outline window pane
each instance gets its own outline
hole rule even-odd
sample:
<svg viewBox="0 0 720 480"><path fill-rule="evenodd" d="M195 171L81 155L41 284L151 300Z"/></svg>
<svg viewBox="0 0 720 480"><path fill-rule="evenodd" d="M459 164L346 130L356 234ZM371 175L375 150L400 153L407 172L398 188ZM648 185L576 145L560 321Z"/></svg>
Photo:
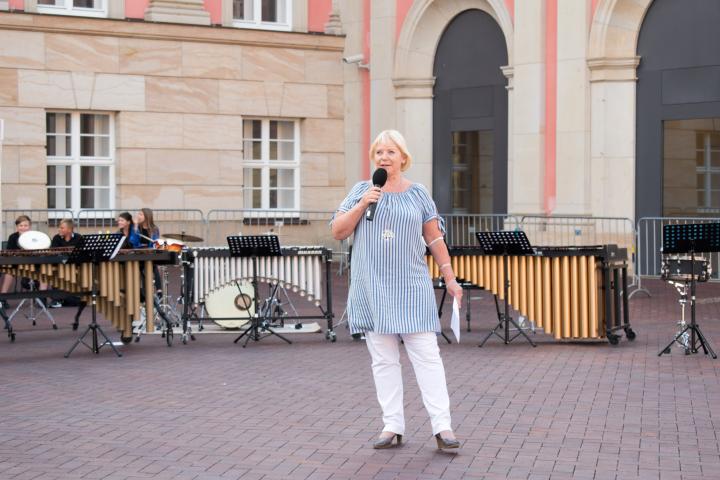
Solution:
<svg viewBox="0 0 720 480"><path fill-rule="evenodd" d="M287 121L270 121L270 139L294 140L294 123Z"/></svg>
<svg viewBox="0 0 720 480"><path fill-rule="evenodd" d="M109 137L103 136L81 136L80 143L81 141L81 149L80 153L81 157L109 157Z"/></svg>
<svg viewBox="0 0 720 480"><path fill-rule="evenodd" d="M93 114L81 114L81 134L94 134L109 135L109 115Z"/></svg>
<svg viewBox="0 0 720 480"><path fill-rule="evenodd" d="M109 180L109 173L110 168L106 166L81 166L81 187L94 186L108 187L110 183Z"/></svg>
<svg viewBox="0 0 720 480"><path fill-rule="evenodd" d="M47 200L49 209L63 209L70 208L71 196L71 166L61 166L49 165L47 168Z"/></svg>
<svg viewBox="0 0 720 480"><path fill-rule="evenodd" d="M262 0L262 22L278 22L278 0Z"/></svg>
<svg viewBox="0 0 720 480"><path fill-rule="evenodd" d="M46 113L46 151L48 156L56 157L64 157L72 155L71 148L71 115L64 113Z"/></svg>
<svg viewBox="0 0 720 480"><path fill-rule="evenodd" d="M46 123L47 133L60 134L71 134L71 115L67 113L51 113L46 114Z"/></svg>
<svg viewBox="0 0 720 480"><path fill-rule="evenodd" d="M273 190L275 189L269 191L269 208L275 209L278 208L277 201L277 190Z"/></svg>
<svg viewBox="0 0 720 480"><path fill-rule="evenodd" d="M110 207L110 190L106 188L96 189L86 188L82 188L80 192L81 202L80 208L87 208L106 209Z"/></svg>
<svg viewBox="0 0 720 480"><path fill-rule="evenodd" d="M245 0L233 0L233 18L242 20L246 18L245 15ZM249 0L248 3L252 3L252 0Z"/></svg>
<svg viewBox="0 0 720 480"><path fill-rule="evenodd" d="M294 198L294 190L284 189L280 189L278 192L278 208L285 209L295 209Z"/></svg>
<svg viewBox="0 0 720 480"><path fill-rule="evenodd" d="M295 184L294 182L295 174L295 169L278 169L278 186L281 188L294 188Z"/></svg>
<svg viewBox="0 0 720 480"><path fill-rule="evenodd" d="M244 130L243 137L246 139L261 139L262 123L260 120L244 120L243 125Z"/></svg>
<svg viewBox="0 0 720 480"><path fill-rule="evenodd" d="M38 0L37 5L41 5L64 6L64 1L66 0Z"/></svg>
<svg viewBox="0 0 720 480"><path fill-rule="evenodd" d="M91 8L98 9L102 8L102 0L73 0L73 6L83 8Z"/></svg>

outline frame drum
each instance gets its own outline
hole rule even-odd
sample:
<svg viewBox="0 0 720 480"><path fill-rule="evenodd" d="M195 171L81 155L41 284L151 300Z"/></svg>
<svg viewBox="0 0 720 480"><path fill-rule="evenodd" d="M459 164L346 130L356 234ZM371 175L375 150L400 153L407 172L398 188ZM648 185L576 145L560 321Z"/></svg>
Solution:
<svg viewBox="0 0 720 480"><path fill-rule="evenodd" d="M249 282L240 282L231 283L213 291L208 294L205 300L205 307L211 319L219 326L226 329L239 329L249 322L249 318L255 314L254 295L253 287Z"/></svg>
<svg viewBox="0 0 720 480"><path fill-rule="evenodd" d="M51 240L49 236L42 232L29 230L19 236L18 241L18 245L25 250L38 250L51 248Z"/></svg>

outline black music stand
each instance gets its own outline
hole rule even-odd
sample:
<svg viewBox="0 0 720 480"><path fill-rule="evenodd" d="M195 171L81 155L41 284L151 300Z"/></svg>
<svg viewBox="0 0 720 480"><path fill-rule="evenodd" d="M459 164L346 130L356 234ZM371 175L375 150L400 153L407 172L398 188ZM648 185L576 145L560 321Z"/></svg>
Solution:
<svg viewBox="0 0 720 480"><path fill-rule="evenodd" d="M720 251L720 223L703 223L699 224L683 224L663 225L663 254L691 254L691 273L690 277L691 285L690 305L691 309L691 323L678 333L668 345L659 352L658 357L665 353L670 353L670 348L685 332L690 331L690 348L688 353L698 353L698 342L707 356L709 352L713 359L718 359L696 321L696 288L695 253Z"/></svg>
<svg viewBox="0 0 720 480"><path fill-rule="evenodd" d="M253 272L252 284L254 293L255 312L251 319L251 324L245 331L234 340L236 344L241 338L246 337L243 348L246 347L250 339L258 341L267 336L272 335L277 336L289 344L293 343L292 342L272 329L266 319L260 317L258 307L257 260L257 256L281 256L281 250L277 235L259 235L255 236L228 236L227 240L230 252L230 256L251 258L252 262ZM270 332L264 335L260 335L260 330Z"/></svg>
<svg viewBox="0 0 720 480"><path fill-rule="evenodd" d="M97 311L98 281L98 269L100 261L109 261L115 257L123 244L125 236L119 233L110 234L92 234L82 236L80 241L71 252L66 263L77 264L90 263L92 288L91 293L92 319L90 324L65 355L66 359L81 342L93 352L97 355L103 346L109 345L119 358L122 355L97 323L96 319ZM84 338L88 333L92 333L92 345L85 343ZM98 331L105 340L102 344L98 344Z"/></svg>
<svg viewBox="0 0 720 480"><path fill-rule="evenodd" d="M501 255L503 259L504 285L504 313L498 312L498 324L483 340L479 345L481 348L492 335L496 335L508 344L522 334L533 347L537 346L509 314L509 293L510 283L508 275L508 255L527 255L532 254L533 250L524 231L498 231L496 232L476 232L477 239L484 254L489 255ZM518 333L510 338L510 323L516 328ZM497 333L499 329L504 329L504 336Z"/></svg>

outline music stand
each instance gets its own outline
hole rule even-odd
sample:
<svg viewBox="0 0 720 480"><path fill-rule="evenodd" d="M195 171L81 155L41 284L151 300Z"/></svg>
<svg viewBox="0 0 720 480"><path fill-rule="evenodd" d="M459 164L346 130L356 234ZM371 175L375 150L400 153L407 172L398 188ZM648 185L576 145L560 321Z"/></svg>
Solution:
<svg viewBox="0 0 720 480"><path fill-rule="evenodd" d="M254 300L256 308L254 315L251 318L251 324L245 331L234 340L236 344L241 338L246 337L243 347L244 349L251 338L256 342L267 336L273 335L277 336L289 344L293 343L288 339L276 332L269 326L267 321L262 321L259 314L258 303L259 298L257 280L257 256L281 256L281 250L277 235L263 235L249 236L228 236L227 240L231 257L240 257L251 258L252 262L253 274L252 283L254 294ZM270 332L264 335L260 336L260 330Z"/></svg>
<svg viewBox="0 0 720 480"><path fill-rule="evenodd" d="M668 345L659 352L658 357L665 353L670 353L670 348L685 332L690 331L690 348L688 353L698 353L697 343L699 342L705 354L710 353L713 359L718 359L696 321L696 286L695 253L720 251L720 223L702 223L698 224L675 224L663 226L663 254L691 254L691 273L690 277L691 285L690 305L691 309L691 323L678 333Z"/></svg>
<svg viewBox="0 0 720 480"><path fill-rule="evenodd" d="M82 236L79 242L71 252L66 263L77 264L90 263L92 288L91 293L92 319L90 324L65 355L67 359L80 342L87 347L94 353L98 354L101 348L108 344L119 358L123 355L115 348L112 342L97 323L96 319L97 311L98 281L98 266L101 261L109 261L115 257L123 244L125 236L119 233L111 234L92 234ZM84 338L88 333L92 333L92 345L85 343ZM105 340L102 344L98 344L98 331Z"/></svg>
<svg viewBox="0 0 720 480"><path fill-rule="evenodd" d="M509 314L509 293L510 283L508 275L508 255L527 255L532 254L533 250L524 231L498 231L496 232L476 232L477 239L484 254L489 255L500 255L503 259L504 285L504 313L498 312L498 324L482 341L479 345L481 348L492 335L496 335L508 344L522 334L533 347L537 346ZM520 332L511 338L510 333L510 323ZM499 329L504 329L504 336L497 333Z"/></svg>

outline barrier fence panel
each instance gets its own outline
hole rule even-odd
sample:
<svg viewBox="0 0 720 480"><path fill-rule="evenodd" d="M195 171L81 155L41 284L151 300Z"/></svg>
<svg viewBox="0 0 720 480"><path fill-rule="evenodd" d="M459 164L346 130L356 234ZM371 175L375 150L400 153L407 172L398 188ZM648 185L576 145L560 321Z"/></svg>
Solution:
<svg viewBox="0 0 720 480"><path fill-rule="evenodd" d="M198 246L206 241L206 222L202 211L197 209L152 209L154 222L159 228L161 238L166 234L184 234L202 238L203 242L191 243ZM116 217L122 212L127 211L135 217L138 209L129 210L123 209L84 209L79 211L77 217L78 229L79 233L95 233L108 231L113 232L117 230Z"/></svg>
<svg viewBox="0 0 720 480"><path fill-rule="evenodd" d="M6 241L8 236L16 231L15 224L16 218L21 215L26 215L31 218L32 223L31 230L40 231L47 234L52 238L57 232L57 226L61 219L73 219L74 216L72 210L24 209L6 209L2 211L2 223L0 226L0 238L3 242Z"/></svg>
<svg viewBox="0 0 720 480"><path fill-rule="evenodd" d="M281 246L323 246L337 252L341 252L340 243L332 237L329 222L334 212L326 211L290 211L268 210L226 210L217 209L208 211L207 218L208 234L207 245L214 246L223 246L227 244L226 237L230 235L249 235L272 234L278 235Z"/></svg>
<svg viewBox="0 0 720 480"><path fill-rule="evenodd" d="M446 241L448 245L476 245L477 243L475 232L491 231L514 230L519 222L519 218L505 214L440 214L445 221L446 233Z"/></svg>
<svg viewBox="0 0 720 480"><path fill-rule="evenodd" d="M664 225L675 224L708 223L715 223L720 222L720 218L700 217L645 217L638 220L637 230L638 260L639 276L644 277L659 277L662 269L662 233ZM720 252L711 253L701 253L697 255L709 259L712 270L711 280L720 280Z"/></svg>

